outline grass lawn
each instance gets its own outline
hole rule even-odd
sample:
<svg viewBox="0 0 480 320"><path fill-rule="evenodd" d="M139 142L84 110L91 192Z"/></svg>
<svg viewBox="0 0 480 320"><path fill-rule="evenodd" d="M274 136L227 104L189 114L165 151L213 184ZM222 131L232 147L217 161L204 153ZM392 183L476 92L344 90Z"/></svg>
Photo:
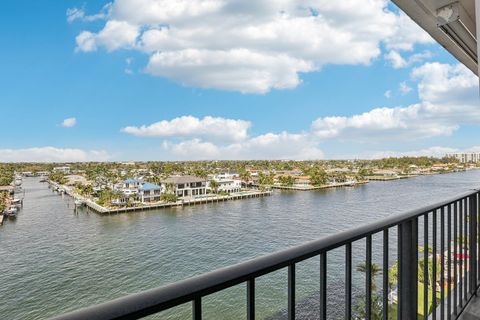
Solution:
<svg viewBox="0 0 480 320"><path fill-rule="evenodd" d="M423 283L418 282L418 319L423 319L424 313L424 287ZM389 316L388 318L392 320L396 320L397 318L397 304L395 303L389 306ZM431 288L429 288L428 293L428 310L429 314L431 313L432 303L432 295ZM441 295L438 291L436 294L437 302L437 307L440 303ZM445 290L445 296L447 296L447 290Z"/></svg>

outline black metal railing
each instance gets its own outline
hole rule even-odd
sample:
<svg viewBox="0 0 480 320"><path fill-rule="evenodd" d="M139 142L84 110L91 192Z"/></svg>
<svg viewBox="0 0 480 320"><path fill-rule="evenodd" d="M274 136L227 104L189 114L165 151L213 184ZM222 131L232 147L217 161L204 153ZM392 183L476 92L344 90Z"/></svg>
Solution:
<svg viewBox="0 0 480 320"><path fill-rule="evenodd" d="M202 319L202 299L206 296L246 282L247 319L255 319L255 282L256 278L284 268L288 269L288 319L295 319L296 266L299 262L318 256L320 263L319 303L321 320L327 319L327 260L330 252L334 249L345 247L345 319L352 319L352 243L360 240L365 242L365 302L364 319L372 319L372 236L383 236L382 251L383 258L382 313L383 319L391 319L395 310L397 319L416 319L419 313L426 319L457 319L479 287L480 264L478 263L479 205L479 190L458 196L453 199L402 214L391 216L380 221L336 234L292 248L162 287L131 295L95 306L76 311L60 316L54 319L136 319L157 313L189 302L192 303L192 319ZM396 229L398 262L398 275L396 283L389 283L389 235L392 229ZM419 294L423 294L423 310L418 310ZM418 240L423 238L423 252ZM419 228L419 224L423 224L423 230Z"/></svg>

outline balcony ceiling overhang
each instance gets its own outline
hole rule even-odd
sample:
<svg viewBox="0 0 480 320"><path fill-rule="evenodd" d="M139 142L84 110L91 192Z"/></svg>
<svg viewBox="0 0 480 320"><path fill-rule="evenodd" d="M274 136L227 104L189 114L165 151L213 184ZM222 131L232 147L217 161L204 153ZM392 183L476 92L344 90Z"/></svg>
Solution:
<svg viewBox="0 0 480 320"><path fill-rule="evenodd" d="M475 9L475 0L462 0L458 1L446 0L392 0L395 4L435 39L441 45L474 73L479 75L478 62L477 27ZM480 4L480 0L476 1Z"/></svg>

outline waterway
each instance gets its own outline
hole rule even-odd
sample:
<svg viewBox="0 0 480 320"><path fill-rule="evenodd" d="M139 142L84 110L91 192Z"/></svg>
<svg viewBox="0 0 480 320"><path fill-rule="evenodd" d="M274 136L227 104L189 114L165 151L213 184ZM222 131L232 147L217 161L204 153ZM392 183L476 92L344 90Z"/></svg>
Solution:
<svg viewBox="0 0 480 320"><path fill-rule="evenodd" d="M449 198L473 188L480 188L480 170L384 182L373 182L359 187L302 192L278 191L270 197L248 199L219 203L106 216L102 216L86 210L75 211L72 199L53 192L35 178L24 179L25 198L23 209L15 220L7 220L0 230L0 319L44 319L64 312L159 286L280 250L395 214ZM287 302L287 272L283 270L257 279L256 305L258 319L281 318ZM205 298L203 310L205 319L245 319L245 284L239 286ZM297 301L302 302L318 293L318 259L312 259L297 265ZM343 286L342 252L332 253L328 265L329 271L328 284L329 292L334 292ZM190 319L190 304L153 317L160 319ZM339 318L343 311L343 304L338 295L329 294L329 318ZM354 243L354 266L364 259L364 242ZM374 238L374 261L381 261L380 234ZM362 274L355 274L355 292L362 292ZM308 312L299 305L299 313ZM396 249L392 246L392 258Z"/></svg>

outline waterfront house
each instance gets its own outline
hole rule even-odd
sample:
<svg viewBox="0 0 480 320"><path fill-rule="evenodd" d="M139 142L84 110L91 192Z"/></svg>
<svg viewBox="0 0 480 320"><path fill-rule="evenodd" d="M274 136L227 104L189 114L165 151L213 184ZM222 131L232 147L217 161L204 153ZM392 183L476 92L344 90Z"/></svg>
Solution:
<svg viewBox="0 0 480 320"><path fill-rule="evenodd" d="M241 191L242 183L243 182L239 179L230 179L226 178L220 179L217 177L213 179L217 182L218 186L217 188L217 192L230 193L237 193ZM209 182L208 184L207 182L207 189L212 192L212 189Z"/></svg>
<svg viewBox="0 0 480 320"><path fill-rule="evenodd" d="M310 176L297 176L296 178L295 176L295 181L294 185L297 187L309 187L313 186L311 184Z"/></svg>
<svg viewBox="0 0 480 320"><path fill-rule="evenodd" d="M138 199L142 202L148 203L151 202L159 202L161 198L161 195L162 187L152 183L145 183L139 187L138 195Z"/></svg>
<svg viewBox="0 0 480 320"><path fill-rule="evenodd" d="M64 166L60 167L55 167L53 168L53 172L57 173L70 174L71 170L69 166Z"/></svg>
<svg viewBox="0 0 480 320"><path fill-rule="evenodd" d="M238 173L233 173L227 172L229 173L224 172L216 175L214 177L215 180L231 180L239 177Z"/></svg>
<svg viewBox="0 0 480 320"><path fill-rule="evenodd" d="M441 171L446 170L450 167L449 166L448 164L439 163L435 163L437 164L433 164L431 168L434 171Z"/></svg>
<svg viewBox="0 0 480 320"><path fill-rule="evenodd" d="M206 194L206 179L198 177L186 175L187 176L172 176L162 181L162 188L163 192L168 193L172 193L180 198L193 197Z"/></svg>
<svg viewBox="0 0 480 320"><path fill-rule="evenodd" d="M381 169L379 170L375 170L373 171L373 175L380 176L392 177L396 177L398 176L398 172L394 170L385 170Z"/></svg>
<svg viewBox="0 0 480 320"><path fill-rule="evenodd" d="M132 190L133 189L137 190L142 186L144 182L143 179L136 179L138 178L132 179L132 178L130 179L126 179L123 183L122 188L124 189L128 189Z"/></svg>

